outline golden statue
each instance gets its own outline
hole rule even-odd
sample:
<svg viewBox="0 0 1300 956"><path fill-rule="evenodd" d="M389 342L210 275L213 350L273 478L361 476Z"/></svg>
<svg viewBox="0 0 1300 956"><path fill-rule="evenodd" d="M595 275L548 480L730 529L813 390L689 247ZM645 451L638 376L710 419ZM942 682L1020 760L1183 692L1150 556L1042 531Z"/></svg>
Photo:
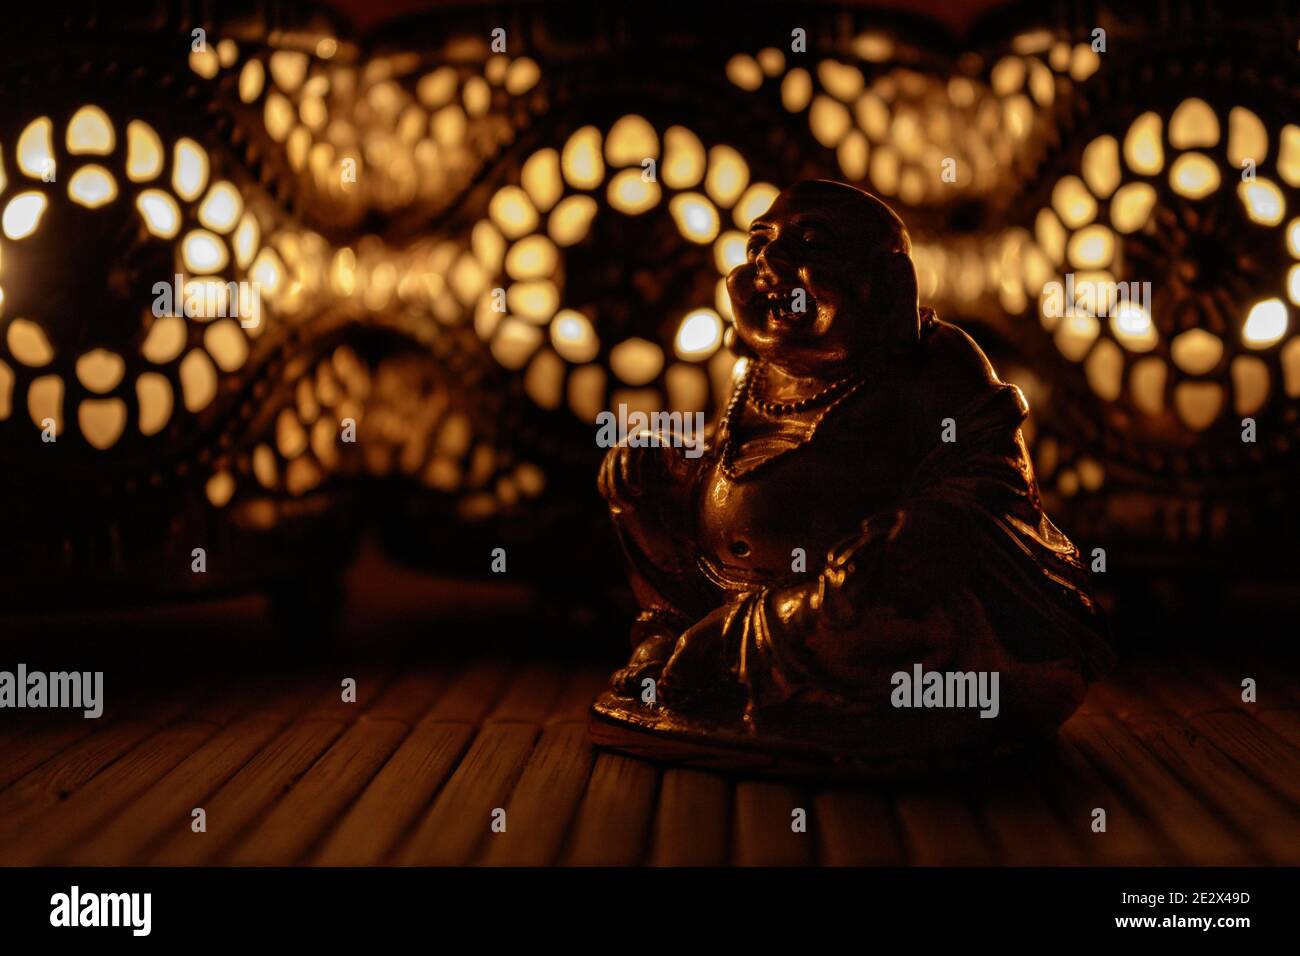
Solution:
<svg viewBox="0 0 1300 956"><path fill-rule="evenodd" d="M1044 514L1020 427L1029 410L1020 389L1000 381L972 338L920 307L908 232L882 201L844 184L813 180L786 189L750 227L746 259L726 279L735 317L734 348L743 357L729 403L703 455L688 457L670 435L654 446L611 448L598 480L626 555L632 587L642 610L632 630L634 653L593 708L592 737L601 744L659 759L817 775L882 775L928 771L961 765L1055 730L1081 702L1088 681L1111 661L1104 620L1089 591L1078 551Z"/></svg>

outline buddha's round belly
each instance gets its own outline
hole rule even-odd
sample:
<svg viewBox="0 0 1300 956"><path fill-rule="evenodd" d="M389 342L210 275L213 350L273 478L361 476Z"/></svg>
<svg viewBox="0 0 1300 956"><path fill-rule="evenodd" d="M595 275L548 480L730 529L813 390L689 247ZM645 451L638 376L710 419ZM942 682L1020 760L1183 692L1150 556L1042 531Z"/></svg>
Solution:
<svg viewBox="0 0 1300 956"><path fill-rule="evenodd" d="M744 578L776 582L817 572L829 548L855 531L863 520L895 499L896 485L871 467L846 469L842 460L837 466L811 455L787 454L736 480L729 479L717 463L710 470L703 488L700 519L701 543L707 556L723 568L735 570ZM801 548L804 562L797 561Z"/></svg>

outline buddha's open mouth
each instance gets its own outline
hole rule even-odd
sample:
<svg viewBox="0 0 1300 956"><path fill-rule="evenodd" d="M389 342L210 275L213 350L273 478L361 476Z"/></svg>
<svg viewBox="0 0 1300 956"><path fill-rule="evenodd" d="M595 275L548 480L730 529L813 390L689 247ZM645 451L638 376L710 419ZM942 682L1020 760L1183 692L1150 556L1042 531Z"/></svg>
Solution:
<svg viewBox="0 0 1300 956"><path fill-rule="evenodd" d="M780 325L792 326L806 322L813 311L812 302L806 291L800 288L780 287L766 292L767 306L766 314L770 322Z"/></svg>

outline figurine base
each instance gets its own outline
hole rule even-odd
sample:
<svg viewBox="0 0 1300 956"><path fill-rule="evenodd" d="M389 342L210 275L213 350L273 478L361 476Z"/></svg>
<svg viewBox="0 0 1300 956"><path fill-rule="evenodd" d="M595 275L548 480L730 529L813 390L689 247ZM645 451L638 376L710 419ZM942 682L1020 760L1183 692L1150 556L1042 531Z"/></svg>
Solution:
<svg viewBox="0 0 1300 956"><path fill-rule="evenodd" d="M881 780L919 777L949 773L1008 754L1013 748L1003 745L995 749L959 752L921 748L867 748L838 745L820 740L753 730L741 720L726 721L679 714L661 706L650 710L636 700L606 691L595 702L590 710L589 735L595 745L650 760L705 769L788 778L831 780Z"/></svg>

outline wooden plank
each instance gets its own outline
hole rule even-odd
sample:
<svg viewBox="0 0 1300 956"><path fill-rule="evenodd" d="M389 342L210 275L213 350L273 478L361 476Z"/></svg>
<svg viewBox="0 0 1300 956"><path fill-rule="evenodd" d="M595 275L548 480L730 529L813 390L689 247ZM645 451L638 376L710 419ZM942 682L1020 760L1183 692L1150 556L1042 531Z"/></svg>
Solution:
<svg viewBox="0 0 1300 956"><path fill-rule="evenodd" d="M192 810L205 806L207 798L247 763L297 714L315 702L318 694L313 682L286 682L278 676L244 680L201 704L189 713L202 714L222 729L174 768L152 788L106 822L86 841L71 850L71 858L87 865L135 865L167 835L191 832Z"/></svg>
<svg viewBox="0 0 1300 956"><path fill-rule="evenodd" d="M608 752L597 752L585 794L571 828L566 852L562 858L565 863L579 866L634 865L643 859L653 812L659 773L655 764Z"/></svg>
<svg viewBox="0 0 1300 956"><path fill-rule="evenodd" d="M1077 835L1069 834L1030 774L1022 759L1014 758L1006 764L990 766L971 784L970 795L977 809L978 819L999 863L1020 866L1078 865L1085 862L1083 847Z"/></svg>
<svg viewBox="0 0 1300 956"><path fill-rule="evenodd" d="M263 705L264 713L292 713L302 710L297 718L216 792L206 804L207 833L178 832L158 849L155 861L164 865L190 865L217 860L237 846L237 841L263 814L273 813L278 802L364 711L382 699L393 667L387 665L377 669L343 667L331 674L313 673L302 677L289 688L287 695ZM346 676L356 680L356 701L343 700L342 681ZM284 865L288 860L275 860Z"/></svg>
<svg viewBox="0 0 1300 956"><path fill-rule="evenodd" d="M383 699L392 679L394 668L390 665L375 669L363 669L342 665L328 674L312 673L294 680L309 702L302 718L308 720L332 720L349 723ZM356 681L356 699L352 702L343 700L342 680L350 678Z"/></svg>
<svg viewBox="0 0 1300 956"><path fill-rule="evenodd" d="M814 797L817 855L819 862L831 866L898 866L906 862L903 844L889 798L879 789L855 789L838 787L820 791Z"/></svg>
<svg viewBox="0 0 1300 956"><path fill-rule="evenodd" d="M1259 673L1268 706L1243 704L1231 672L1217 665L1149 665L1122 672L1096 688L1052 755L984 769L971 782L939 781L901 787L896 808L881 789L841 787L809 793L780 783L746 780L734 789L725 776L590 752L584 729L586 710L606 676L597 668L565 672L544 664L519 671L500 660L471 665L440 695L447 675L433 666L407 673L390 686L379 674L358 671L362 704L341 704L334 675L293 678L293 687L313 703L298 721L265 681L248 682L197 703L183 722L169 723L181 711L117 711L115 719L50 721L0 739L0 784L0 845L13 848L12 862L107 864L228 860L244 863L288 863L305 858L328 864L479 861L495 865L608 864L714 865L719 862L890 865L901 862L1108 863L1300 862L1300 712ZM202 804L208 811L209 834L191 834L188 811ZM1091 807L1106 806L1110 832L1096 835L1089 828ZM790 811L800 805L808 812L808 834L790 832ZM507 808L507 833L490 832L491 808ZM479 738L463 716L488 722ZM200 725L210 737L189 740Z"/></svg>
<svg viewBox="0 0 1300 956"><path fill-rule="evenodd" d="M664 771L660 785L658 806L655 816L650 863L660 866L721 866L727 862L730 836L730 810L732 799L730 780L721 775L693 769L669 768Z"/></svg>
<svg viewBox="0 0 1300 956"><path fill-rule="evenodd" d="M0 791L93 734L111 725L106 717L98 719L70 718L43 724L29 733L21 732L5 743L0 753Z"/></svg>
<svg viewBox="0 0 1300 956"><path fill-rule="evenodd" d="M1290 650L1285 657L1278 653L1262 653L1257 649L1244 653L1241 657L1240 673L1234 676L1238 696L1240 691L1240 678L1251 677L1256 679L1259 690L1258 704L1267 707L1300 709L1300 660L1293 656Z"/></svg>
<svg viewBox="0 0 1300 956"><path fill-rule="evenodd" d="M1184 666L1172 666L1167 662L1149 662L1131 670L1127 676L1133 685L1168 709L1187 720L1207 714L1235 711L1237 707L1232 703L1202 684L1189 680Z"/></svg>
<svg viewBox="0 0 1300 956"><path fill-rule="evenodd" d="M297 679L288 684L280 677L257 676L228 684L221 689L191 688L184 694L187 699L186 717L191 720L207 722L223 726L234 723L251 713L279 706L292 706L299 709L306 704L306 690Z"/></svg>
<svg viewBox="0 0 1300 956"><path fill-rule="evenodd" d="M1192 718L1188 723L1212 742L1258 780L1270 787L1293 806L1300 807L1300 779L1296 751L1271 727L1241 713L1221 713Z"/></svg>
<svg viewBox="0 0 1300 956"><path fill-rule="evenodd" d="M284 719L253 714L224 729L183 761L94 834L72 849L66 859L67 864L82 866L126 866L135 864L157 843L170 833L180 833L191 830L193 808L204 807L208 796L250 761L284 726Z"/></svg>
<svg viewBox="0 0 1300 956"><path fill-rule="evenodd" d="M734 790L733 861L739 865L807 866L814 860L816 820L809 793L784 783L772 781L742 780L737 782ZM796 833L792 828L795 809L802 809L806 830Z"/></svg>
<svg viewBox="0 0 1300 956"><path fill-rule="evenodd" d="M21 747L26 740L37 737L57 729L79 729L84 736L97 726L106 725L107 721L104 715L99 718L87 719L78 711L25 710L17 713L6 713L0 728L0 758ZM0 790L8 782L18 777L21 773L5 779L7 769L0 763Z"/></svg>
<svg viewBox="0 0 1300 956"><path fill-rule="evenodd" d="M1207 691L1174 678L1156 673L1142 673L1138 679L1143 692L1156 697L1185 720L1190 728L1203 735L1257 780L1271 788L1292 805L1300 807L1300 774L1297 769L1300 752L1266 724L1217 700L1212 704L1206 704Z"/></svg>
<svg viewBox="0 0 1300 956"><path fill-rule="evenodd" d="M1287 708L1274 708L1258 712L1256 719L1270 729L1275 735L1283 740L1293 748L1300 749L1300 711ZM1293 772L1300 772L1300 767L1293 766Z"/></svg>
<svg viewBox="0 0 1300 956"><path fill-rule="evenodd" d="M1150 720L1182 719L1158 698L1142 691L1133 674L1126 671L1110 675L1106 681L1093 687L1091 696L1102 705L1098 713L1129 723L1139 723Z"/></svg>
<svg viewBox="0 0 1300 956"><path fill-rule="evenodd" d="M469 724L425 720L415 728L366 788L356 802L344 815L333 833L327 837L315 860L318 864L350 866L377 865L387 859L402 835L452 774L475 734L475 728Z"/></svg>
<svg viewBox="0 0 1300 956"><path fill-rule="evenodd" d="M1247 667L1237 668L1230 676L1221 669L1204 664L1192 663L1188 669L1189 677L1230 707L1256 719L1290 746L1300 752L1300 711L1277 671L1262 671ZM1258 683L1256 702L1248 703L1241 698L1240 676L1254 676Z"/></svg>
<svg viewBox="0 0 1300 956"><path fill-rule="evenodd" d="M1040 755L1027 764L1031 777L1037 781L1069 838L1077 844L1081 843L1089 860L1096 865L1121 866L1169 864L1175 857L1173 848L1150 824L1130 800L1106 781L1072 742L1075 722L1089 719L1085 716L1076 716L1066 723L1059 738ZM1098 808L1105 809L1107 830L1102 833L1093 831L1093 811Z"/></svg>
<svg viewBox="0 0 1300 956"><path fill-rule="evenodd" d="M487 717L487 721L513 721L539 723L550 713L563 683L563 676L556 666L539 664L529 666L515 674L508 686Z"/></svg>
<svg viewBox="0 0 1300 956"><path fill-rule="evenodd" d="M1195 864L1212 865L1242 865L1252 860L1239 835L1222 822L1201 796L1154 758L1129 730L1110 715L1072 719L1073 740L1110 781L1144 811L1145 815L1177 849L1182 859Z"/></svg>
<svg viewBox="0 0 1300 956"><path fill-rule="evenodd" d="M444 693L439 696L428 716L432 720L477 724L482 720L500 697L510 677L510 669L506 662L495 658L475 662L462 672L456 675Z"/></svg>
<svg viewBox="0 0 1300 956"><path fill-rule="evenodd" d="M183 707L176 698L167 698L144 709L143 715L113 722L90 734L57 755L57 759L44 761L0 792L0 841L22 829L49 807L65 799L106 767L129 752L172 719Z"/></svg>
<svg viewBox="0 0 1300 956"><path fill-rule="evenodd" d="M545 728L506 806L508 826L504 833L491 833L486 842L482 861L490 865L517 866L543 866L554 862L560 853L565 835L583 795L594 761L593 749L588 741L584 723L556 722Z"/></svg>
<svg viewBox="0 0 1300 956"><path fill-rule="evenodd" d="M982 834L969 801L951 781L925 781L900 785L896 793L895 808L907 853L908 862L914 865L939 866L987 865L993 861L993 854Z"/></svg>
<svg viewBox="0 0 1300 956"><path fill-rule="evenodd" d="M1231 708L1250 713L1277 708L1295 709L1296 705L1285 688L1277 679L1278 675L1269 671L1261 672L1251 667L1232 667L1196 661L1187 661L1182 672L1184 678L1199 684L1223 704ZM1257 685L1257 702L1247 704L1242 698L1243 689L1240 682L1247 677L1255 678Z"/></svg>
<svg viewBox="0 0 1300 956"><path fill-rule="evenodd" d="M609 675L604 669L583 667L570 673L547 718L547 722L569 721L586 723L591 705L597 695L608 686Z"/></svg>
<svg viewBox="0 0 1300 956"><path fill-rule="evenodd" d="M1120 713L1134 735L1176 775L1251 841L1254 855L1261 860L1288 862L1300 854L1300 817L1287 805L1274 797L1212 743L1177 716L1125 682L1110 682L1106 692L1114 699L1116 712Z"/></svg>
<svg viewBox="0 0 1300 956"><path fill-rule="evenodd" d="M482 841L490 835L493 811L504 807L510 792L530 754L537 736L537 728L533 724L503 721L484 725L448 783L397 856L398 863L405 865L463 865L471 860Z"/></svg>
<svg viewBox="0 0 1300 956"><path fill-rule="evenodd" d="M10 832L10 837L0 849L0 857L7 865L28 866L60 859L60 852L125 806L197 749L217 731L216 725L208 722L182 721L166 726L61 801L53 805L18 829Z"/></svg>
<svg viewBox="0 0 1300 956"><path fill-rule="evenodd" d="M479 661L455 675L439 674L439 692L425 715L323 841L314 861L322 865L356 866L380 864L396 851L402 835L411 828L455 770L476 732L473 722L480 720L505 689L510 672L502 661Z"/></svg>
<svg viewBox="0 0 1300 956"><path fill-rule="evenodd" d="M207 833L194 833L188 830L175 834L161 845L151 858L153 863L164 865L197 865L217 859L222 851L236 840L244 830L279 799L293 784L343 732L345 725L341 720L316 717L304 717L292 723L206 801Z"/></svg>
<svg viewBox="0 0 1300 956"><path fill-rule="evenodd" d="M389 719L374 719L364 715L345 731L231 851L228 861L234 865L261 866L290 865L299 861L323 832L370 781L408 733L407 723Z"/></svg>
<svg viewBox="0 0 1300 956"><path fill-rule="evenodd" d="M378 699L365 713L368 718L398 721L412 727L429 712L449 683L450 675L446 670L425 668L399 677L391 684L383 689Z"/></svg>
<svg viewBox="0 0 1300 956"><path fill-rule="evenodd" d="M230 861L237 865L284 865L298 862L352 801L359 795L401 744L414 722L431 708L447 676L436 670L423 669L402 675L390 683L380 685L370 706L291 788L231 853ZM363 704L359 687L357 705Z"/></svg>

